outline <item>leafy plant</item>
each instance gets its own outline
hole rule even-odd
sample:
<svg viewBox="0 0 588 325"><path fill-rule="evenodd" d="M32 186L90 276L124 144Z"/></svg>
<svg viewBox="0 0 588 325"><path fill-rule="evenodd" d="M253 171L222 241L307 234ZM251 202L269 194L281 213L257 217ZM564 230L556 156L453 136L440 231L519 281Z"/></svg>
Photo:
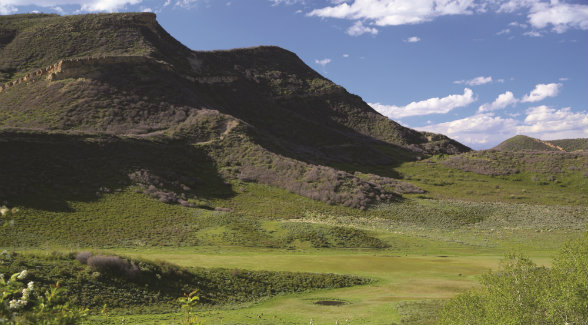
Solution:
<svg viewBox="0 0 588 325"><path fill-rule="evenodd" d="M178 301L184 314L184 318L182 320L182 324L189 325L201 325L205 323L199 320L197 315L194 314L194 309L199 300L199 298L196 294L198 290L197 289L187 294L185 292L184 297L178 298Z"/></svg>
<svg viewBox="0 0 588 325"><path fill-rule="evenodd" d="M464 325L468 324L487 325L508 325L541 324L549 325L564 324L575 325L588 324L588 232L581 239L568 243L562 248L551 269L537 266L529 259L520 255L508 255L500 271L487 273L482 278L482 287L459 295L451 300L444 308L441 314L440 325Z"/></svg>

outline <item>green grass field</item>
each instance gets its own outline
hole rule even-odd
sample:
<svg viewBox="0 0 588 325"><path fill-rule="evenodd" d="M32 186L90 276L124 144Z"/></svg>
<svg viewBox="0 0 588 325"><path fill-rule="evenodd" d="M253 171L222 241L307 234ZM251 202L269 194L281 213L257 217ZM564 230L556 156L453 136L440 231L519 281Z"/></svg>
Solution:
<svg viewBox="0 0 588 325"><path fill-rule="evenodd" d="M130 187L118 192L106 193L90 201L61 201L59 210L22 206L2 231L2 246L11 250L44 254L53 250L65 252L87 250L155 261L164 261L188 268L221 268L229 270L278 271L329 273L358 276L373 280L370 284L338 289L318 289L272 296L259 296L246 302L223 304L200 304L198 314L208 324L309 324L312 319L313 324L435 324L438 312L448 298L477 285L481 274L497 267L507 252L522 252L539 264L549 266L552 258L563 243L580 236L586 229L588 209L580 203L586 198L582 175L570 176L566 184L541 184L517 175L496 177L456 170L440 164L408 163L397 168L404 179L426 190L426 194L409 194L401 202L377 205L365 210L329 205L261 184L238 182L231 183L233 197L206 199L198 209L162 203ZM182 315L173 308L113 308L107 316L93 309L89 322L93 324L179 324ZM320 305L321 301L336 305Z"/></svg>

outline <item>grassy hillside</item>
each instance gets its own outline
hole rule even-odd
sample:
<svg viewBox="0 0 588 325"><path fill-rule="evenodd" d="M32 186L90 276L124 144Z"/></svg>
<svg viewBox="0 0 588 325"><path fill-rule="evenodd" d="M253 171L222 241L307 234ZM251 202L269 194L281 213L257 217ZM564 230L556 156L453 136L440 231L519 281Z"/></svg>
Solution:
<svg viewBox="0 0 588 325"><path fill-rule="evenodd" d="M37 287L47 287L59 281L62 287L67 288L69 301L75 305L98 309L106 305L111 310L119 309L124 313L177 311L179 306L176 299L198 288L201 303L207 305L232 304L250 302L277 295L315 289L338 288L366 284L371 281L359 277L329 274L256 271L219 269L183 268L172 264L120 257L116 255L107 255L82 252L67 254L54 253L48 256L24 254L5 254L1 256L0 274L12 274L25 270L29 271L28 281L34 281Z"/></svg>
<svg viewBox="0 0 588 325"><path fill-rule="evenodd" d="M580 138L578 139L570 139L554 140L550 140L549 142L555 145L560 147L569 152L576 151L588 151L588 138Z"/></svg>
<svg viewBox="0 0 588 325"><path fill-rule="evenodd" d="M131 183L127 176L145 169L149 176L142 189L165 200L198 205L200 199L194 190L182 190L182 185L193 188L180 179L203 173L214 177L201 180L199 191L206 186L215 189L228 180L247 180L277 187L321 201L358 208L398 199L398 193L420 191L399 181L373 176L368 180L355 176L356 172L367 172L366 166L384 166L389 172L380 176L397 177L390 167L436 153L455 153L469 151L466 147L442 135L423 133L403 127L376 112L361 99L323 77L300 60L294 53L272 46L209 52L190 51L165 32L157 23L153 14L126 13L70 16L42 15L0 16L1 41L0 66L5 83L0 90L0 128L9 132L1 134L5 151L19 153L8 164L6 185L0 186L0 199L17 196L35 183L38 194L53 187L91 197L100 187L112 190ZM26 153L37 152L38 158L44 150L49 152L42 178L34 181L30 171L43 169L41 165L21 168L41 159L27 159ZM46 141L52 149L37 148L26 152L15 150L27 136L27 146ZM84 185L79 186L65 179L63 171L74 170L75 179ZM102 145L89 145L81 134L105 140ZM171 158L159 167L156 157L162 153ZM75 156L67 149L70 142L81 153ZM161 179L162 185L152 184L153 178ZM346 171L337 170L342 164ZM59 136L49 135L56 130Z"/></svg>
<svg viewBox="0 0 588 325"><path fill-rule="evenodd" d="M191 51L172 38L157 23L153 14L128 13L71 16L41 15L0 16L0 252L0 274L29 269L35 281L44 287L58 280L69 290L72 303L91 307L91 324L179 324L176 298L198 287L203 304L200 314L212 324L302 324L390 324L433 325L444 300L476 285L477 275L496 266L504 252L523 249L542 265L546 265L564 240L581 235L588 222L588 157L585 151L565 152L583 146L581 141L546 142L522 136L505 141L496 149L476 152L444 136L407 129L376 112L361 99L312 70L292 52L272 46L209 52ZM113 314L97 315L105 302ZM72 251L91 251L78 256Z"/></svg>
<svg viewBox="0 0 588 325"><path fill-rule="evenodd" d="M157 24L154 14L144 13L140 14L132 13L122 14L99 14L64 16L41 14L29 14L6 16L2 16L0 22L0 83L15 79L29 71L42 68L55 63L59 60L78 57L124 55L144 55L166 60L177 65L182 68L188 68L187 57L191 52L170 36Z"/></svg>
<svg viewBox="0 0 588 325"><path fill-rule="evenodd" d="M545 142L534 138L523 135L518 135L504 141L495 147L494 146L493 150L506 151L512 151L516 152L521 151L562 151L562 149L554 145L549 142Z"/></svg>
<svg viewBox="0 0 588 325"><path fill-rule="evenodd" d="M518 135L504 141L492 150L507 151L513 151L517 152L522 151L564 151L569 152L580 151L584 151L588 150L588 139L583 138L577 139L571 139L553 140L545 141L522 135Z"/></svg>

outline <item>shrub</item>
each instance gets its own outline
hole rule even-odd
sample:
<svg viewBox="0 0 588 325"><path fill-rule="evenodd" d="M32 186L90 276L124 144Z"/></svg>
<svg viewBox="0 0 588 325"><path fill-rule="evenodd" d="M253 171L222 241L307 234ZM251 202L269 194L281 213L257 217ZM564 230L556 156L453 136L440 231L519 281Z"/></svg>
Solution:
<svg viewBox="0 0 588 325"><path fill-rule="evenodd" d="M80 262L82 264L87 264L88 259L93 255L89 252L80 252L75 255L76 260Z"/></svg>
<svg viewBox="0 0 588 325"><path fill-rule="evenodd" d="M113 275L121 275L129 279L135 278L140 272L140 270L137 265L119 257L120 256L102 255L95 255L87 258L87 265L96 271Z"/></svg>
<svg viewBox="0 0 588 325"><path fill-rule="evenodd" d="M503 264L501 272L491 272L483 276L482 283L483 287L459 295L451 300L444 308L441 314L440 325L464 325L468 324L485 325L497 325L506 324L510 325L541 324L549 325L564 324L588 324L588 231L582 239L568 243L564 246L556 258L552 269L537 266L529 259L519 255L510 255Z"/></svg>

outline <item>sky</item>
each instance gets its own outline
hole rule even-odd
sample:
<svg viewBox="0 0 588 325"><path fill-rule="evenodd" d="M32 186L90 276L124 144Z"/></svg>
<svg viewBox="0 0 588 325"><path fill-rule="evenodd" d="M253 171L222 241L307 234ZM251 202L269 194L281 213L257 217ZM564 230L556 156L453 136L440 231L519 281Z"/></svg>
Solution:
<svg viewBox="0 0 588 325"><path fill-rule="evenodd" d="M329 79L361 97L377 111L407 127L444 134L476 149L487 149L518 133L546 140L588 137L588 1L559 0L0 0L0 14L35 12L70 14L97 12L149 11L156 13L160 24L174 37L193 50L225 49L263 45L276 45L294 52L308 65Z"/></svg>

